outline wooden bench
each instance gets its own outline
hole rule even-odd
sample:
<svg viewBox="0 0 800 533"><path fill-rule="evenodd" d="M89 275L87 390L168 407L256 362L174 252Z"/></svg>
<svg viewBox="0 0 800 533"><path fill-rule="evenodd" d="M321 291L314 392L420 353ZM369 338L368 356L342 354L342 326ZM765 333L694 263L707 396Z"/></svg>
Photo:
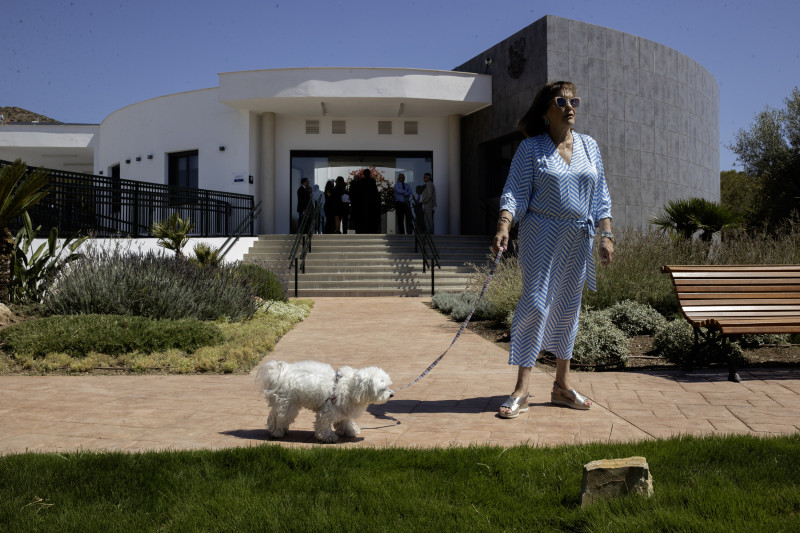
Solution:
<svg viewBox="0 0 800 533"><path fill-rule="evenodd" d="M667 265L662 267L661 272L670 274L680 305L681 312L693 327L695 335L695 350L699 349L698 337L703 336L709 343L721 338L729 341L729 336L743 334L783 334L800 332L800 265ZM735 358L729 357L729 380L739 382ZM704 334L699 328L707 328Z"/></svg>

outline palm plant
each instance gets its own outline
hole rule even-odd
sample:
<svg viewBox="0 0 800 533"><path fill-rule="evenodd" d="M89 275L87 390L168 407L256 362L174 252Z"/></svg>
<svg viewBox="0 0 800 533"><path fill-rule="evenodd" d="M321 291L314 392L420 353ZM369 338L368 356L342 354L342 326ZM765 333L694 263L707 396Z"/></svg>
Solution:
<svg viewBox="0 0 800 533"><path fill-rule="evenodd" d="M650 218L649 222L657 227L663 232L678 236L685 239L690 239L699 229L700 233L700 239L707 242L711 240L714 234L725 229L738 225L742 219L740 215L730 208L721 204L701 198L693 198L670 201L662 208L662 212Z"/></svg>
<svg viewBox="0 0 800 533"><path fill-rule="evenodd" d="M182 220L177 212L173 212L167 219L153 224L152 231L153 235L158 238L157 243L160 246L175 252L177 258L182 258L182 249L186 245L190 238L188 234L192 232L194 228L194 224L188 219Z"/></svg>
<svg viewBox="0 0 800 533"><path fill-rule="evenodd" d="M673 200L664 205L661 212L650 218L649 222L657 227L664 233L669 233L689 240L699 228L698 224L692 216L693 212L692 199L681 199L679 200Z"/></svg>
<svg viewBox="0 0 800 533"><path fill-rule="evenodd" d="M205 243L198 243L194 246L194 250L197 264L201 266L216 267L221 264L223 257L221 253L221 249L217 248Z"/></svg>
<svg viewBox="0 0 800 533"><path fill-rule="evenodd" d="M9 292L11 256L14 252L15 246L14 236L9 227L12 222L40 202L49 192L49 173L42 168L29 172L27 165L18 158L15 162L0 169L0 303L9 304Z"/></svg>

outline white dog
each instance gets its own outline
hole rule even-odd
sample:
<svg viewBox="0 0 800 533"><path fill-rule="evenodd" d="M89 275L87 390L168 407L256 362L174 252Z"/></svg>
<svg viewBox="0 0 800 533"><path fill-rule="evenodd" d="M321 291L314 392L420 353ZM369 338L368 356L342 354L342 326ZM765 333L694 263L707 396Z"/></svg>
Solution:
<svg viewBox="0 0 800 533"><path fill-rule="evenodd" d="M380 368L370 367L358 370L344 366L337 372L329 364L313 361L304 361L292 364L281 361L268 361L259 368L256 379L259 387L264 393L270 409L267 426L271 438L282 438L302 407L317 412L313 431L318 440L329 443L337 442L338 436L353 437L359 435L360 429L354 421L369 404L383 404L395 394L390 388L391 382L389 375Z"/></svg>

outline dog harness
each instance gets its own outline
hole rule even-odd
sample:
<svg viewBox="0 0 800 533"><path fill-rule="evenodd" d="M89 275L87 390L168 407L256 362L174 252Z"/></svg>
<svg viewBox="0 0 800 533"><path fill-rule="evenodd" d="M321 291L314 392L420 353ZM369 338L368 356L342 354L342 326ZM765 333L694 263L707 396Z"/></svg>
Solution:
<svg viewBox="0 0 800 533"><path fill-rule="evenodd" d="M341 376L339 372L337 371L336 370L334 383L331 395L329 396L327 400L330 401L334 406L337 402L337 398L335 393L336 387Z"/></svg>

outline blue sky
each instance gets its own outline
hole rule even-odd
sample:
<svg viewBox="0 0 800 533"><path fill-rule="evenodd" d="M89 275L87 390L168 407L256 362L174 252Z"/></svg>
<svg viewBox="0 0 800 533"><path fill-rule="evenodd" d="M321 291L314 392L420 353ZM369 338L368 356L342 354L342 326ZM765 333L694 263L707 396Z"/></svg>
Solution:
<svg viewBox="0 0 800 533"><path fill-rule="evenodd" d="M115 110L149 98L218 85L217 73L244 70L296 67L400 67L450 70L547 14L551 14L619 30L661 43L693 58L711 72L720 86L721 171L734 168L735 155L724 147L733 142L736 131L749 128L756 114L767 106L780 107L795 86L800 85L800 3L795 0L548 1L496 0L327 0L135 0L0 0L0 51L0 106L19 106L63 122L98 123Z"/></svg>

